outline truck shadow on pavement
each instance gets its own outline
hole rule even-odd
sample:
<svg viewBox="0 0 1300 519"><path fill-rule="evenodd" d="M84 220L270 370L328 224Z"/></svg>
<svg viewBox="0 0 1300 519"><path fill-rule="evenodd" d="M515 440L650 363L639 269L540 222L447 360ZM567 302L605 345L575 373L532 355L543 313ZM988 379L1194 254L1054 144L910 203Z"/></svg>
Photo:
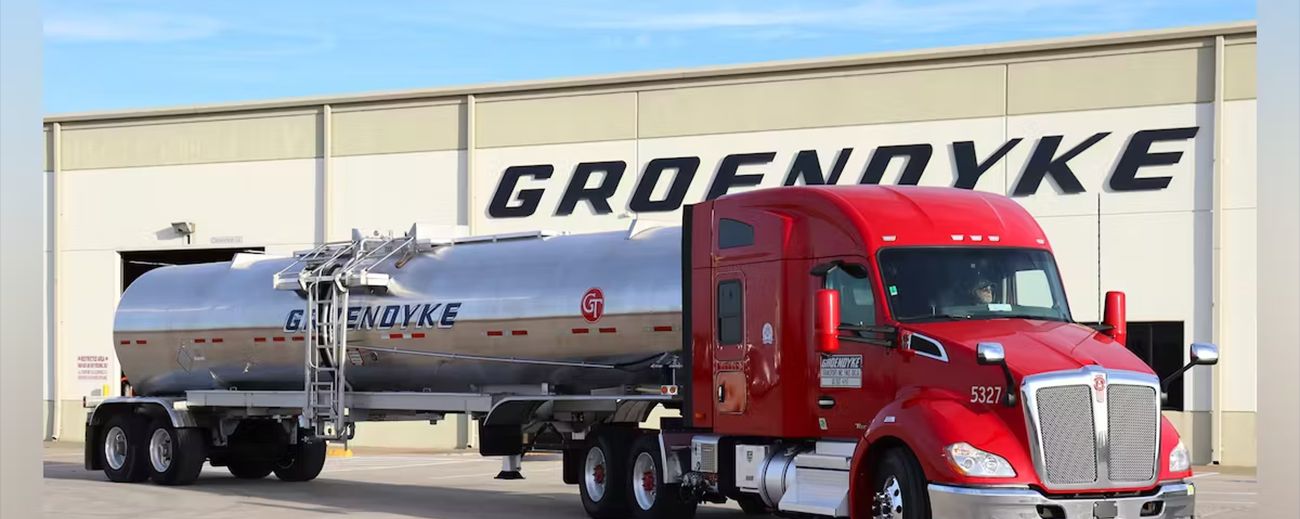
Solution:
<svg viewBox="0 0 1300 519"><path fill-rule="evenodd" d="M288 511L304 517L378 513L432 519L481 519L527 516L530 519L586 517L578 497L578 488L565 485L566 492L550 492L559 481L559 475L551 472L537 475L531 489L510 490L509 485L527 484L529 479L521 482L499 482L489 489L466 488L461 478L445 478L424 485L343 479L344 474L331 475L328 470L318 479L305 483L286 483L268 477L266 480L237 480L219 468L206 467L204 473L194 485L167 488L146 482L136 484L110 483L100 471L88 471L79 463L46 460L44 467L45 479L66 481L59 487L74 483L81 496L79 500L91 500L79 506L83 510L101 507L123 513L123 517L144 513L149 516L166 512L184 513L198 510L222 510L224 514L251 519L256 517L277 517ZM702 517L743 517L743 513L735 509L700 506L699 514ZM47 497L47 512L57 512L57 502L53 511L49 500L58 501L59 492ZM139 506L137 514L126 515L123 508ZM440 486L440 484L460 480L460 486ZM383 478L383 471L372 471L369 476ZM430 470L425 476L440 476L436 470ZM399 477L413 479L409 471ZM467 476L463 479L482 479L481 476Z"/></svg>

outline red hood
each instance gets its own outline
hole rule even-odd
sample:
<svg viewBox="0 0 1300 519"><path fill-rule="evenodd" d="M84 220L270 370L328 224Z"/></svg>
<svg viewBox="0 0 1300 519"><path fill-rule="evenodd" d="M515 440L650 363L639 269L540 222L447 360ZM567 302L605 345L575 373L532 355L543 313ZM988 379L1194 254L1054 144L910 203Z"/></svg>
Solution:
<svg viewBox="0 0 1300 519"><path fill-rule="evenodd" d="M1097 365L1105 368L1153 373L1146 364L1124 347L1114 342L1111 338L1082 325L1053 321L1021 319L1005 319L969 320L905 324L907 328L942 341L947 349L960 348L968 351L967 356L973 358L977 344L981 342L997 342L1004 346L1008 365L1018 379L1037 373L1062 370L1072 370L1089 365Z"/></svg>

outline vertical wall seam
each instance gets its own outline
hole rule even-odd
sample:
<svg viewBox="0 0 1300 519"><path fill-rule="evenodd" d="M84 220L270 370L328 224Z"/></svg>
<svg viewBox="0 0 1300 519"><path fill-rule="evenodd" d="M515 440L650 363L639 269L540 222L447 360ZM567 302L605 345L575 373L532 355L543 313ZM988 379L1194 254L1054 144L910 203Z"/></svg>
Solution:
<svg viewBox="0 0 1300 519"><path fill-rule="evenodd" d="M1222 243L1223 211L1222 144L1225 74L1225 37L1219 34L1215 39L1213 116L1212 183L1212 252L1211 341L1222 348L1223 308L1222 286L1223 282ZM1212 400L1211 405L1213 450L1211 458L1215 464L1223 460L1222 421L1222 368L1212 369Z"/></svg>
<svg viewBox="0 0 1300 519"><path fill-rule="evenodd" d="M322 191L320 204L321 218L321 228L317 243L321 244L330 241L332 235L331 230L333 206L332 187L332 105L323 103L321 110L322 121L321 168L321 175Z"/></svg>
<svg viewBox="0 0 1300 519"><path fill-rule="evenodd" d="M476 94L466 94L466 162L465 182L463 188L465 189L464 206L461 210L465 212L464 217L470 235L478 234L479 228L475 220L476 212L474 185L475 186L476 151L477 144L476 139Z"/></svg>
<svg viewBox="0 0 1300 519"><path fill-rule="evenodd" d="M50 437L56 440L61 436L62 422L62 412L61 369L63 365L61 350L63 342L62 308L63 260L62 256L63 244L62 226L64 221L62 196L64 192L62 177L62 162L61 123L55 121L52 125L52 159L51 170L53 177L52 212L54 220L53 224L52 255L54 264L51 295L53 299L51 321L54 327L54 335L51 342L52 369L50 371L51 385L51 396L53 403Z"/></svg>

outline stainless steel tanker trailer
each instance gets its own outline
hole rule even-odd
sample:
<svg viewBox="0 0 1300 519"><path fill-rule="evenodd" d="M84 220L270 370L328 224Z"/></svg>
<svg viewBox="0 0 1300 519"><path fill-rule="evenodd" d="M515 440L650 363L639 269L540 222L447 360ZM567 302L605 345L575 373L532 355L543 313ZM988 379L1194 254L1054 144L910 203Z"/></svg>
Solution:
<svg viewBox="0 0 1300 519"><path fill-rule="evenodd" d="M1188 366L1163 380L1127 349L1123 293L1108 292L1103 323L1074 322L1046 235L1024 208L1006 197L961 189L871 186L809 186L750 191L687 206L679 228L634 223L628 231L575 235L532 233L459 238L418 226L401 236L362 236L282 257L239 255L230 262L158 268L135 280L119 301L113 333L117 355L138 396L104 399L87 414L85 466L120 482L193 483L205 463L225 467L238 478L307 481L322 472L327 442L347 442L359 421L438 420L462 412L478 421L480 454L504 457L501 478L519 477L520 457L527 449L561 451L564 482L577 485L584 510L596 519L690 517L699 503L737 501L746 512L858 518L1191 517L1195 511L1188 452L1159 407L1166 388L1190 367L1216 363L1216 347L1193 343ZM660 406L681 411L652 430L639 427Z"/></svg>

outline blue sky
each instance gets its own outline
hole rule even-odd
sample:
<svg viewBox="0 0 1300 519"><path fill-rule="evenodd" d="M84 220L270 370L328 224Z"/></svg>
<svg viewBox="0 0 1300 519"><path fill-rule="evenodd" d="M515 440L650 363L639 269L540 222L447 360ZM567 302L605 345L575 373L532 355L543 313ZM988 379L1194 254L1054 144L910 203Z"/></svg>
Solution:
<svg viewBox="0 0 1300 519"><path fill-rule="evenodd" d="M315 1L45 0L44 109L49 113L152 107L428 87L855 54L1248 20L1255 17L1255 0L911 0L743 1L673 0L467 1L319 0Z"/></svg>

